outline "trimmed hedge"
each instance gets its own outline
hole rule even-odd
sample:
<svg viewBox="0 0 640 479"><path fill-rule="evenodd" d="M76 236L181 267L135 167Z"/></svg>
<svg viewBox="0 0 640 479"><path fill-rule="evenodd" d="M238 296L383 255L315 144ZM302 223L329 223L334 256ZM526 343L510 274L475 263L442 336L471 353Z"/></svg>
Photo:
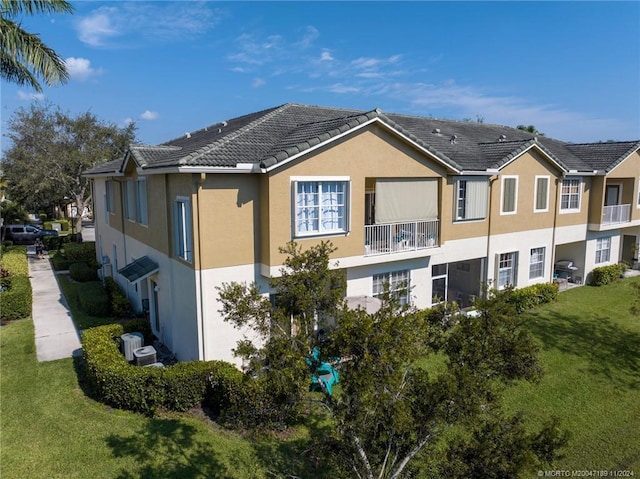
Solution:
<svg viewBox="0 0 640 479"><path fill-rule="evenodd" d="M193 362L186 362L163 368L134 366L129 364L119 350L120 336L127 332L142 332L145 337L145 344L149 344L151 335L149 323L145 320L134 320L123 323L103 326L86 330L83 335L83 356L87 365L87 378L95 393L104 403L114 407L152 415L161 410L184 411L203 403L208 392L211 397L225 397L225 392L213 391L208 386L214 382L219 389L224 384L240 384L243 374L232 365L223 361ZM224 377L224 381L210 381L211 378Z"/></svg>
<svg viewBox="0 0 640 479"><path fill-rule="evenodd" d="M51 258L52 260L53 268L57 271L67 270L71 267L71 262L67 260L65 256L59 251Z"/></svg>
<svg viewBox="0 0 640 479"><path fill-rule="evenodd" d="M506 294L506 302L514 306L518 314L540 305L556 301L558 297L558 284L554 283L539 283L533 285L517 289L507 289L496 294Z"/></svg>
<svg viewBox="0 0 640 479"><path fill-rule="evenodd" d="M590 284L594 286L601 286L615 282L619 280L622 274L626 271L627 267L625 264L614 264L610 265L604 266L594 268L591 273L591 279Z"/></svg>
<svg viewBox="0 0 640 479"><path fill-rule="evenodd" d="M78 262L82 262L90 264L96 262L96 247L95 242L86 242L82 243L69 243L64 245L64 254L67 260L73 263Z"/></svg>
<svg viewBox="0 0 640 479"><path fill-rule="evenodd" d="M2 279L3 290L0 294L0 319L4 321L22 319L30 316L32 312L32 290L30 281L28 276L20 275L13 275Z"/></svg>
<svg viewBox="0 0 640 479"><path fill-rule="evenodd" d="M109 298L101 282L86 282L78 294L78 301L80 309L88 315L98 317L105 317L109 316Z"/></svg>
<svg viewBox="0 0 640 479"><path fill-rule="evenodd" d="M26 253L27 249L26 246L10 246L8 247L3 247L2 252L2 256L0 260L0 266L14 275L22 275L27 276L29 275L28 264L26 258Z"/></svg>
<svg viewBox="0 0 640 479"><path fill-rule="evenodd" d="M98 281L96 269L91 268L88 264L83 262L74 263L69 266L69 273L72 279L81 282Z"/></svg>
<svg viewBox="0 0 640 479"><path fill-rule="evenodd" d="M58 219L60 220L56 220L46 221L43 224L43 225L45 229L53 229L52 227L52 223L59 223L61 227L61 231L69 231L70 229L70 224L69 220L63 219Z"/></svg>
<svg viewBox="0 0 640 479"><path fill-rule="evenodd" d="M110 303L110 308L113 315L119 317L129 317L133 314L133 309L125 293L121 289L115 280L111 277L105 277L104 284Z"/></svg>

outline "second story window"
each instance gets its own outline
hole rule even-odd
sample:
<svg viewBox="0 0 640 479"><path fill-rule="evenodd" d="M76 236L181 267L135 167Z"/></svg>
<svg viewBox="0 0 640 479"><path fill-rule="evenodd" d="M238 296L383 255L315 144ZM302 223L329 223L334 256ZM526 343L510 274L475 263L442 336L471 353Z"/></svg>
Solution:
<svg viewBox="0 0 640 479"><path fill-rule="evenodd" d="M295 236L301 236L319 234L343 233L347 231L348 181L295 181Z"/></svg>
<svg viewBox="0 0 640 479"><path fill-rule="evenodd" d="M115 198L113 181L108 179L105 183L105 205L107 213L115 214Z"/></svg>
<svg viewBox="0 0 640 479"><path fill-rule="evenodd" d="M560 210L563 212L576 212L580 210L580 203L581 181L579 178L565 178L562 183L562 186L560 202Z"/></svg>
<svg viewBox="0 0 640 479"><path fill-rule="evenodd" d="M123 194L123 201L125 216L128 220L135 221L135 189L134 180L129 179L124 183Z"/></svg>
<svg viewBox="0 0 640 479"><path fill-rule="evenodd" d="M534 208L534 212L544 212L548 211L549 182L549 176L535 176L535 187Z"/></svg>
<svg viewBox="0 0 640 479"><path fill-rule="evenodd" d="M501 214L515 214L517 211L517 198L518 176L502 176L502 191Z"/></svg>
<svg viewBox="0 0 640 479"><path fill-rule="evenodd" d="M136 219L138 223L146 225L148 224L147 197L146 178L138 178L136 181Z"/></svg>
<svg viewBox="0 0 640 479"><path fill-rule="evenodd" d="M456 213L455 220L477 220L486 218L487 213L488 185L487 178L461 178L456 181L455 199Z"/></svg>
<svg viewBox="0 0 640 479"><path fill-rule="evenodd" d="M189 199L185 197L177 197L174 203L173 227L174 241L174 254L188 262L192 262L192 256L191 217L191 208Z"/></svg>

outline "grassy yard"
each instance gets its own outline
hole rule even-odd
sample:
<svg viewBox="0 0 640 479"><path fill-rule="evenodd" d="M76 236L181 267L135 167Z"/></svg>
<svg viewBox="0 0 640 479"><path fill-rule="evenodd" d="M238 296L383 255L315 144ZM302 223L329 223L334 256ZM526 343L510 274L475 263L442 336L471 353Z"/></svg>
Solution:
<svg viewBox="0 0 640 479"><path fill-rule="evenodd" d="M172 479L219 478L264 478L297 476L302 478L321 477L321 469L312 468L302 460L307 434L304 427L283 437L248 437L222 430L204 418L191 415L168 415L157 418L148 418L104 406L88 397L79 381L82 361L69 359L37 364L35 353L33 323L28 318L0 328L0 428L1 432L0 475L3 479L42 478L101 478L142 479L159 477ZM562 417L564 427L571 430L572 438L564 459L556 467L560 469L625 469L640 474L640 319L629 314L629 303L636 291L631 288L631 282L640 283L640 277L602 288L582 287L561 294L558 303L546 306L526 316L528 326L541 346L541 359L546 374L539 385L519 384L507 390L506 406L512 411L523 409L533 424L552 414ZM66 294L72 294L74 284L61 282ZM93 325L95 318L79 319L84 328Z"/></svg>
<svg viewBox="0 0 640 479"><path fill-rule="evenodd" d="M558 301L525 316L528 327L540 345L540 358L545 371L542 381L538 385L520 384L507 391L506 404L510 410L522 410L537 424L546 416L555 415L561 418L563 427L571 431L572 436L564 458L557 465L559 469L576 470L634 470L636 475L640 475L640 317L633 317L629 311L631 300L639 294L631 285L640 281L638 277L603 287L582 287L561 293Z"/></svg>

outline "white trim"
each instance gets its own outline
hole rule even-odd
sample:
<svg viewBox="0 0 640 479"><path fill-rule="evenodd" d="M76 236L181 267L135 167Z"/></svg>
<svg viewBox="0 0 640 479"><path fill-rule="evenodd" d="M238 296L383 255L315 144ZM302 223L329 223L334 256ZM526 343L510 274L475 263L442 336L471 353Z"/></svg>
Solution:
<svg viewBox="0 0 640 479"><path fill-rule="evenodd" d="M519 175L501 175L501 183L500 206L500 215L513 215L517 214L518 206L518 197ZM505 182L508 179L515 179L515 188L513 202L513 211L504 211L504 204Z"/></svg>
<svg viewBox="0 0 640 479"><path fill-rule="evenodd" d="M607 175L610 174L623 163L633 155L639 151L640 151L640 147L635 149L631 152L625 158L620 161L607 173L606 172Z"/></svg>
<svg viewBox="0 0 640 479"><path fill-rule="evenodd" d="M549 205L550 187L551 183L550 179L550 175L535 175L534 180L534 191L533 208L533 212L536 213L549 212ZM541 209L537 209L538 197L538 179L547 179L546 198L545 203L547 208Z"/></svg>
<svg viewBox="0 0 640 479"><path fill-rule="evenodd" d="M529 151L530 149L535 148L553 164L562 172L568 172L568 170L562 166L544 151L541 147L537 142L534 142L526 148L515 156L500 166L497 170L501 170Z"/></svg>
<svg viewBox="0 0 640 479"><path fill-rule="evenodd" d="M560 191L558 192L559 196L558 206L559 210L559 214L565 214L578 213L581 211L582 195L583 186L584 182L581 176L568 176L563 178L559 185ZM579 182L578 187L578 208L562 208L562 204L563 186L564 181L568 181L571 180L576 180Z"/></svg>
<svg viewBox="0 0 640 479"><path fill-rule="evenodd" d="M290 176L290 183L297 182L303 182L308 181L308 182L331 181L351 181L350 176Z"/></svg>
<svg viewBox="0 0 640 479"><path fill-rule="evenodd" d="M351 181L349 176L338 176L334 177L328 176L294 176L290 177L291 207L291 230L293 238L303 238L333 236L345 236L349 234L351 230ZM344 183L344 189L343 193L344 199L344 229L321 231L322 217L319 213L318 220L319 231L301 232L298 231L297 217L297 186L301 183L314 183L318 184L325 183ZM320 214L322 209L321 204L318 204Z"/></svg>
<svg viewBox="0 0 640 479"><path fill-rule="evenodd" d="M637 184L638 188L636 202L636 206L639 210L640 208L640 178L639 176Z"/></svg>

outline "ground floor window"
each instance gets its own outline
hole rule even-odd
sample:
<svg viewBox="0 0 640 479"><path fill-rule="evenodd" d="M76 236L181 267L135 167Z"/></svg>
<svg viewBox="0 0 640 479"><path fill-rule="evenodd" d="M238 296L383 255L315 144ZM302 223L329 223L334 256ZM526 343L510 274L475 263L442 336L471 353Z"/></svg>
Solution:
<svg viewBox="0 0 640 479"><path fill-rule="evenodd" d="M542 248L534 248L530 250L529 278L532 279L545 277L544 276L545 248L541 247Z"/></svg>
<svg viewBox="0 0 640 479"><path fill-rule="evenodd" d="M498 268L497 289L504 289L506 286L511 285L516 286L517 252L510 252L508 253L503 253L498 255Z"/></svg>
<svg viewBox="0 0 640 479"><path fill-rule="evenodd" d="M603 237L601 238L597 238L596 243L596 248L595 263L601 263L610 261L611 243L611 237Z"/></svg>
<svg viewBox="0 0 640 479"><path fill-rule="evenodd" d="M402 306L410 303L410 275L409 270L399 270L401 271L396 271L373 275L373 297L383 297L386 292L388 292L390 296L398 300Z"/></svg>
<svg viewBox="0 0 640 479"><path fill-rule="evenodd" d="M432 265L432 303L438 303L443 301L447 301L447 292L448 282L447 278L448 264L444 264L440 265Z"/></svg>

